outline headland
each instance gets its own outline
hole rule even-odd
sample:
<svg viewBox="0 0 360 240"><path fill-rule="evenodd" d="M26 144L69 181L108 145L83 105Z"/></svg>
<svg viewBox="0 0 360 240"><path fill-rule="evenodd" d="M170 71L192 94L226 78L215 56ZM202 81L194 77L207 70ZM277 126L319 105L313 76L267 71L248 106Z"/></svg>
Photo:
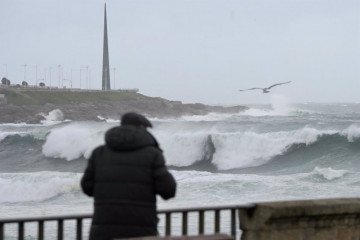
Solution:
<svg viewBox="0 0 360 240"><path fill-rule="evenodd" d="M112 90L108 91L94 90L38 88L12 87L8 87L0 86L0 123L18 123L22 122L29 123L38 123L45 119L44 115L55 109L59 109L63 112L65 119L74 120L85 120L100 121L99 117L117 119L125 112L133 111L141 113L150 117L167 118L176 118L188 115L205 115L211 112L224 113L236 113L246 110L247 107L238 105L229 107L221 106L213 106L200 103L185 104L180 101L173 101L158 97L149 97L138 93L136 89L132 90Z"/></svg>

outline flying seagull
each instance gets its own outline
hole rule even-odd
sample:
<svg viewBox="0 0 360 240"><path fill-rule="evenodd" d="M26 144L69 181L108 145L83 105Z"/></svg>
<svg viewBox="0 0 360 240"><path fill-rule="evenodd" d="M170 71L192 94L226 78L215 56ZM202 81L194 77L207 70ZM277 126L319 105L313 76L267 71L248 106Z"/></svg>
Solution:
<svg viewBox="0 0 360 240"><path fill-rule="evenodd" d="M267 93L271 92L269 91L271 88L276 86L279 85L290 83L292 81L287 81L289 82L277 83L272 85L266 88L253 88L240 90L238 91L243 91L252 90L259 89L263 91L263 93Z"/></svg>

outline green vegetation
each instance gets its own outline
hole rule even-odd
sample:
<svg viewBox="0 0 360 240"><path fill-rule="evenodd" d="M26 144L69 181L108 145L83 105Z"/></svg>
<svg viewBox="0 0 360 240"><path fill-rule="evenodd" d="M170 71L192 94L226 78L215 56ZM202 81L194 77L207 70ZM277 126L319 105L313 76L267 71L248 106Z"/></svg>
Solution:
<svg viewBox="0 0 360 240"><path fill-rule="evenodd" d="M132 92L117 92L93 91L89 92L85 91L79 91L45 90L10 88L0 88L0 94L5 94L8 104L12 104L21 106L24 105L42 105L48 103L58 105L73 103L97 102L112 101L123 101L144 98L148 98L140 94Z"/></svg>

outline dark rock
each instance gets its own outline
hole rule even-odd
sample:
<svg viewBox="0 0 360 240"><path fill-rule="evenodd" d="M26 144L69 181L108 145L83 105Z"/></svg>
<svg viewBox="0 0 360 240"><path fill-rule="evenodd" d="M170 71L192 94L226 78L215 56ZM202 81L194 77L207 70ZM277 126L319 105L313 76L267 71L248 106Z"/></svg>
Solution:
<svg viewBox="0 0 360 240"><path fill-rule="evenodd" d="M46 114L55 109L59 109L63 112L65 119L76 120L99 120L98 116L109 118L119 119L122 114L131 111L139 112L150 117L169 118L176 118L187 115L204 115L210 112L229 113L235 113L249 109L244 106L233 106L231 107L215 106L206 105L198 103L192 104L183 104L178 101L171 101L159 98L147 98L141 99L135 99L123 101L115 101L93 102L78 103L59 105L49 104L41 105L19 106L8 104L4 104L0 105L0 123L16 122L37 123L45 119L41 113Z"/></svg>

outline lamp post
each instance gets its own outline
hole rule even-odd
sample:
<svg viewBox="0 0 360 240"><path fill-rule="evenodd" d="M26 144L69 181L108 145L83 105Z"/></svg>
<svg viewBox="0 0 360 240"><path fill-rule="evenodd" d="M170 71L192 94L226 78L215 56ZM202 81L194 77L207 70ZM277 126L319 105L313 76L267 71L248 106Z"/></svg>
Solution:
<svg viewBox="0 0 360 240"><path fill-rule="evenodd" d="M113 72L113 76L114 80L113 79L114 83L114 86L113 87L115 91L115 74L116 68L112 68Z"/></svg>
<svg viewBox="0 0 360 240"><path fill-rule="evenodd" d="M38 80L41 80L39 79L38 78L38 65L35 65L31 67L35 67L35 87L37 87Z"/></svg>
<svg viewBox="0 0 360 240"><path fill-rule="evenodd" d="M86 81L87 89L89 89L89 66L88 65L84 68L86 68Z"/></svg>
<svg viewBox="0 0 360 240"><path fill-rule="evenodd" d="M25 64L21 66L25 67L24 68L24 80L26 83L26 72L27 64Z"/></svg>
<svg viewBox="0 0 360 240"><path fill-rule="evenodd" d="M44 84L46 84L46 80L47 70L45 67L44 72L44 79L43 77L44 81Z"/></svg>
<svg viewBox="0 0 360 240"><path fill-rule="evenodd" d="M35 65L36 70L35 83L35 84L37 88L38 76L38 67L39 66Z"/></svg>
<svg viewBox="0 0 360 240"><path fill-rule="evenodd" d="M61 86L60 81L61 83L61 69L62 71L61 66L60 64L56 67L58 67L58 85L59 89Z"/></svg>
<svg viewBox="0 0 360 240"><path fill-rule="evenodd" d="M82 87L82 68L80 68L80 90Z"/></svg>
<svg viewBox="0 0 360 240"><path fill-rule="evenodd" d="M71 81L73 81L73 71L79 71L79 69L71 69L71 79L70 77ZM81 79L80 80L80 89L81 87ZM81 73L80 72L80 76L81 78ZM80 70L81 72L81 69Z"/></svg>
<svg viewBox="0 0 360 240"><path fill-rule="evenodd" d="M30 65L31 67L35 67L35 86L36 88L38 84L37 84L39 80L44 80L42 79L38 79L38 65L37 64L35 65Z"/></svg>
<svg viewBox="0 0 360 240"><path fill-rule="evenodd" d="M62 79L70 82L70 87L72 90L72 80L70 79L63 78L65 79Z"/></svg>
<svg viewBox="0 0 360 240"><path fill-rule="evenodd" d="M49 82L50 80L49 84L50 90L51 88L51 75L52 67L49 67Z"/></svg>

